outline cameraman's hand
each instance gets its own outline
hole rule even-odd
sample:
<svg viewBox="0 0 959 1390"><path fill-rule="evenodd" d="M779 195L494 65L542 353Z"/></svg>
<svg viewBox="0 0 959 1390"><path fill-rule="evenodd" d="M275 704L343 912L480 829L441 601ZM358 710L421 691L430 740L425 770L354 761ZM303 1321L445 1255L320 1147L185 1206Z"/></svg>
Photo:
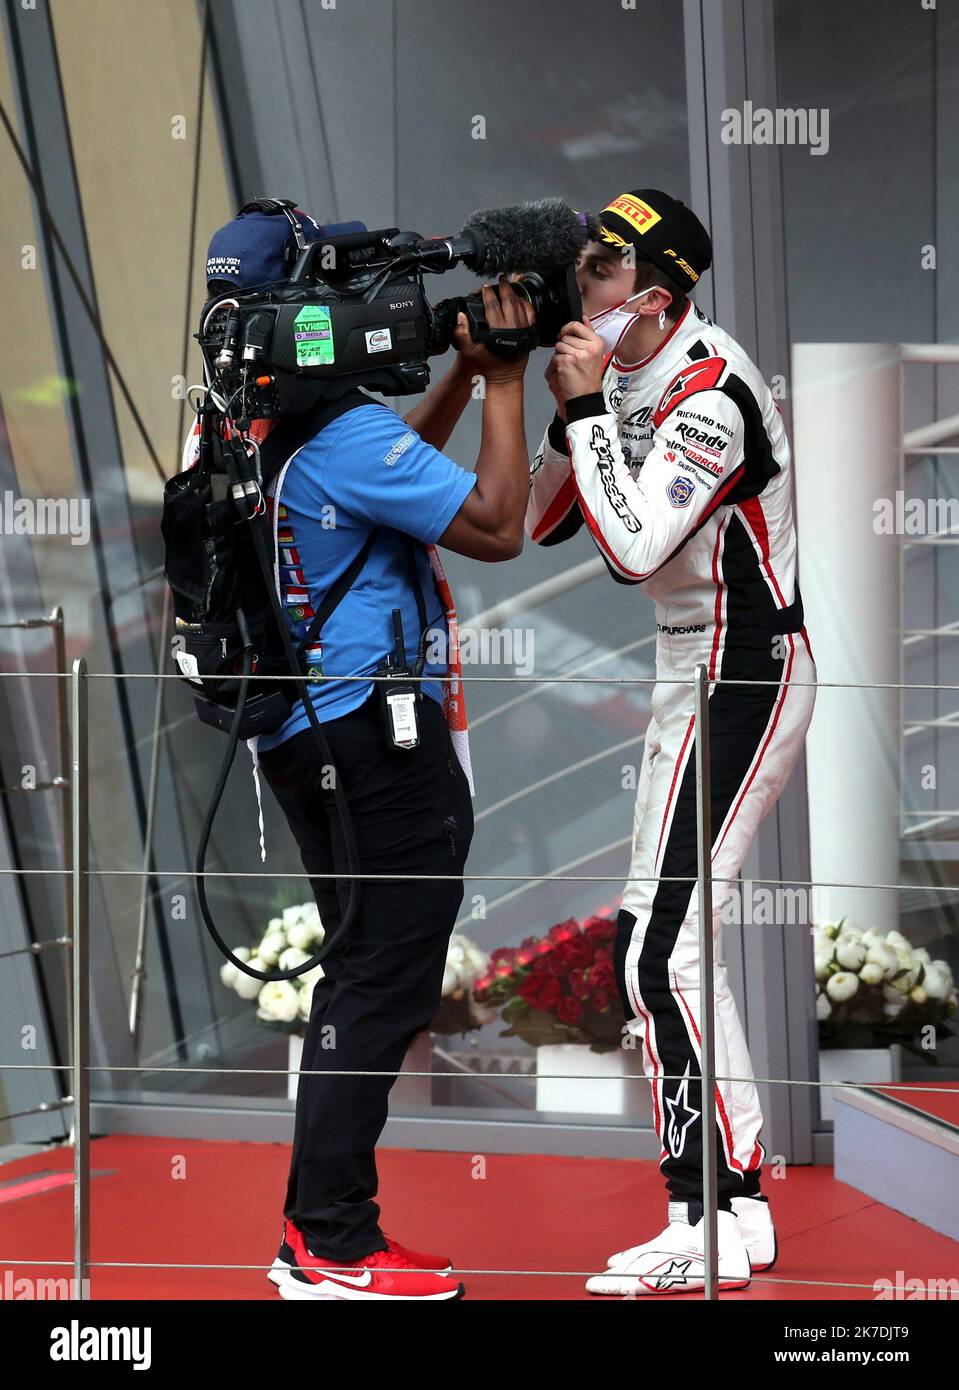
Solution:
<svg viewBox="0 0 959 1390"><path fill-rule="evenodd" d="M490 327L529 327L535 323L535 312L527 299L516 294L506 276L501 275L497 286L484 284L481 291L485 318ZM460 331L469 346L460 349L466 360L490 382L522 378L528 363L528 354L514 361L508 361L496 355L483 346L474 343L469 333L466 316L462 313L458 318L453 342L460 348Z"/></svg>

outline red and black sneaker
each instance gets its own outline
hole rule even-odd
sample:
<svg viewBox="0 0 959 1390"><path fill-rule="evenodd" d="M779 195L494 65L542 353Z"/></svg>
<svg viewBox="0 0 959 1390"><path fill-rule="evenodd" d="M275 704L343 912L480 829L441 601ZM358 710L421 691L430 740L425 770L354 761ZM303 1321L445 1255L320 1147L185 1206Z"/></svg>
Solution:
<svg viewBox="0 0 959 1390"><path fill-rule="evenodd" d="M448 1273L452 1271L454 1266L450 1257L445 1255L437 1255L426 1252L413 1250L392 1239L384 1231L384 1236L390 1249L403 1256L414 1264L425 1270L442 1273Z"/></svg>
<svg viewBox="0 0 959 1390"><path fill-rule="evenodd" d="M388 1246L422 1269L442 1273L450 1273L453 1268L452 1260L447 1256L412 1250L393 1240L384 1233ZM281 1284L286 1273L296 1262L292 1245L294 1224L285 1218L279 1250L267 1276L277 1287Z"/></svg>
<svg viewBox="0 0 959 1390"><path fill-rule="evenodd" d="M295 1264L295 1257L291 1243L293 1227L289 1219L284 1219L280 1245L276 1256L267 1276L271 1282L278 1286L282 1283L284 1277L291 1265Z"/></svg>
<svg viewBox="0 0 959 1390"><path fill-rule="evenodd" d="M295 1267L287 1269L279 1286L280 1295L288 1301L327 1300L364 1301L409 1300L443 1301L463 1298L465 1291L464 1286L446 1275L425 1270L396 1248L379 1251L349 1262L321 1259L310 1252L302 1235L292 1223L287 1223L286 1234L295 1258Z"/></svg>

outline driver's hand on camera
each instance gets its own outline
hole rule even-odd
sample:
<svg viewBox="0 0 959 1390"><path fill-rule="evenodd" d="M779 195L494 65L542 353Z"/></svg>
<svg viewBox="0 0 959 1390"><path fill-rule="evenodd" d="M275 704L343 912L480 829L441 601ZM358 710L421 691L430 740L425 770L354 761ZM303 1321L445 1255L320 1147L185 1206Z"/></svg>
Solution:
<svg viewBox="0 0 959 1390"><path fill-rule="evenodd" d="M545 381L556 402L557 415L565 424L566 418L565 402L567 397L560 385L557 370L557 358L555 354L550 358L544 374Z"/></svg>
<svg viewBox="0 0 959 1390"><path fill-rule="evenodd" d="M606 350L603 340L585 322L573 321L563 327L558 338L551 366L556 363L552 379L547 371L547 381L558 403L564 406L570 398L602 390L603 370Z"/></svg>
<svg viewBox="0 0 959 1390"><path fill-rule="evenodd" d="M475 343L470 334L466 314L459 313L453 336L454 345L458 350L463 367L482 375L489 381L514 379L524 374L528 360L528 354L515 361L508 361L490 352L485 346ZM492 327L530 327L535 321L535 312L527 299L516 294L506 276L500 275L498 285L484 285L481 290L486 321Z"/></svg>

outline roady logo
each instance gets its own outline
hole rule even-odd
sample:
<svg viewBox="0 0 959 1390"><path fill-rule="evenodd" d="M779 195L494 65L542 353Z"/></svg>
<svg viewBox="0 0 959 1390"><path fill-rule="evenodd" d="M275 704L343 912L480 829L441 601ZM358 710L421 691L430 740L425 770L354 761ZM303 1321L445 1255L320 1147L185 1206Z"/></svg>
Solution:
<svg viewBox="0 0 959 1390"><path fill-rule="evenodd" d="M720 434L711 434L684 421L677 421L674 428L686 443L694 443L705 452L711 452L718 457L729 441Z"/></svg>

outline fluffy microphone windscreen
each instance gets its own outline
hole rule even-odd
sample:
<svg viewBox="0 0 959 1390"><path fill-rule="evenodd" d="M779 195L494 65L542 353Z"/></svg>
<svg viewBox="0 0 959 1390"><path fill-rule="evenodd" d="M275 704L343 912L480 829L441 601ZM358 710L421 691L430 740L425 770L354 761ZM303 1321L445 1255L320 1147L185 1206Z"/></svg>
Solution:
<svg viewBox="0 0 959 1390"><path fill-rule="evenodd" d="M481 243L481 250L474 267L481 275L521 271L548 271L561 268L576 260L588 238L588 231L575 212L559 198L549 198L506 207L475 211L465 223L464 233L471 234Z"/></svg>

